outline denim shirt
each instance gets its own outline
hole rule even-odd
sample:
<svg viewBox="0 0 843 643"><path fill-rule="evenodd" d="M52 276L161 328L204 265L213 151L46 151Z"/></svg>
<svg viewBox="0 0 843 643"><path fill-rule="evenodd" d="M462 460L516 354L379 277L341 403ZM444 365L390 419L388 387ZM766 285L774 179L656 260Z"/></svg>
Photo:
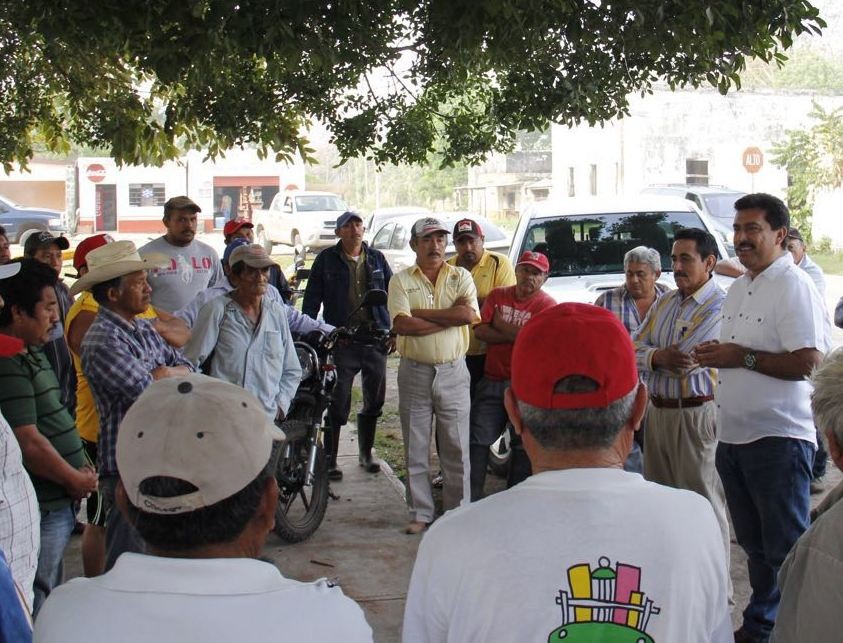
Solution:
<svg viewBox="0 0 843 643"><path fill-rule="evenodd" d="M301 379L301 369L288 323L284 304L263 297L261 314L257 326L246 316L238 304L227 294L209 301L199 312L190 341L185 348L185 356L198 367L211 357L210 363L205 370L208 375L243 387L258 398L272 421L280 409L287 412Z"/></svg>
<svg viewBox="0 0 843 643"><path fill-rule="evenodd" d="M344 252L340 241L336 246L325 250L318 255L313 264L303 300L302 311L306 314L315 319L319 312L320 305L323 306L323 318L329 323L335 326L343 326L348 322L350 277L348 267L343 257ZM365 255L367 274L367 289L372 289L388 290L392 272L384 256L380 251L370 248L364 241L363 248ZM391 327L391 320L386 305L372 307L372 315L378 328L386 330Z"/></svg>

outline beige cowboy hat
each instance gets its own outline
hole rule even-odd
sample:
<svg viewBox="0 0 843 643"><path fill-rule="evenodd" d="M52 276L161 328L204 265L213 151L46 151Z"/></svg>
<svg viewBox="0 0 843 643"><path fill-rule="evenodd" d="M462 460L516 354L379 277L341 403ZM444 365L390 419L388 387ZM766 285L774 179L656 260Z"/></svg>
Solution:
<svg viewBox="0 0 843 643"><path fill-rule="evenodd" d="M150 253L144 257L140 256L134 243L130 241L116 241L104 245L89 252L86 258L89 271L72 285L70 289L71 295L75 295L100 283L138 271L164 267L170 263L170 258L165 255L157 253Z"/></svg>

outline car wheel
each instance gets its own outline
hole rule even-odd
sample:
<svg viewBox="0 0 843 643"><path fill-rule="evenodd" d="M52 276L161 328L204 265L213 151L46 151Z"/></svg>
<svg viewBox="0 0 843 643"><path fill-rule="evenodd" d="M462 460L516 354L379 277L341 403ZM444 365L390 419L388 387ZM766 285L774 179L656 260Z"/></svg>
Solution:
<svg viewBox="0 0 843 643"><path fill-rule="evenodd" d="M268 254L272 253L273 244L268 238L263 228L259 227L256 231L255 236L255 242L263 247Z"/></svg>
<svg viewBox="0 0 843 643"><path fill-rule="evenodd" d="M38 229L30 229L21 232L18 237L17 243L22 246L24 246L27 239L32 235L38 233L42 231Z"/></svg>

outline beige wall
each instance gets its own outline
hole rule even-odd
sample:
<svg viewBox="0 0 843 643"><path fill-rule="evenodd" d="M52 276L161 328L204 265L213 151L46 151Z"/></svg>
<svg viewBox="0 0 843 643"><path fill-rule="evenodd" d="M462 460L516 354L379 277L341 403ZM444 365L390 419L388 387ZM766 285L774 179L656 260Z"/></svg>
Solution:
<svg viewBox="0 0 843 643"><path fill-rule="evenodd" d="M12 201L24 206L55 209L61 212L65 211L65 183L54 181L21 181L7 180L0 183L0 193Z"/></svg>

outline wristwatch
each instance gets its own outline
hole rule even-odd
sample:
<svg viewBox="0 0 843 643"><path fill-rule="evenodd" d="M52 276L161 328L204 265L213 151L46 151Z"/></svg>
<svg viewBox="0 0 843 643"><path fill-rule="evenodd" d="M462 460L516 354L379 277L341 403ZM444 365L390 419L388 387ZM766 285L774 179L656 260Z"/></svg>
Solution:
<svg viewBox="0 0 843 643"><path fill-rule="evenodd" d="M749 370L755 370L757 366L757 355L755 351L749 350L744 354L743 361L743 367Z"/></svg>

